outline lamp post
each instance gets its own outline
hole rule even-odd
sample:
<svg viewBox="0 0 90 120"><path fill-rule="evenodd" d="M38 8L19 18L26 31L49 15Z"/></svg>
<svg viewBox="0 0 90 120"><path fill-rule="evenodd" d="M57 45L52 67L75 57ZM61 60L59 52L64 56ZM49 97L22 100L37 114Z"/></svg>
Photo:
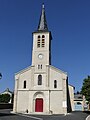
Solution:
<svg viewBox="0 0 90 120"><path fill-rule="evenodd" d="M2 74L0 72L0 80L2 78Z"/></svg>

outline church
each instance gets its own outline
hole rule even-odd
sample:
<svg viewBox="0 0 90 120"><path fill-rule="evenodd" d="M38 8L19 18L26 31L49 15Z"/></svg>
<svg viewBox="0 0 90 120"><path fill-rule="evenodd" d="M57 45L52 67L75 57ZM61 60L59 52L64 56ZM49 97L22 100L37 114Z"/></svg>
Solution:
<svg viewBox="0 0 90 120"><path fill-rule="evenodd" d="M69 94L68 79L67 73L51 65L51 45L52 35L50 31L48 29L47 20L46 22L45 8L43 3L42 7L41 14L38 27L36 31L32 33L33 37L32 58L32 61L31 66L22 70L15 74L15 84L14 97L14 101L13 112L19 113L38 114L64 114L66 113L72 108L70 96ZM72 89L70 93L73 93L73 87L71 87Z"/></svg>

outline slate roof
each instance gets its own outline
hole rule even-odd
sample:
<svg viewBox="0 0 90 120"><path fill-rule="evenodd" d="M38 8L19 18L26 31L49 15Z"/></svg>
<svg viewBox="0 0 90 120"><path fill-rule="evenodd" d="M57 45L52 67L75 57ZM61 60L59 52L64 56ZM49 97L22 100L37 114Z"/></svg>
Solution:
<svg viewBox="0 0 90 120"><path fill-rule="evenodd" d="M44 4L42 4L42 9L40 18L38 28L37 32L38 31L46 31L47 33L48 29L47 23L46 19L45 10Z"/></svg>

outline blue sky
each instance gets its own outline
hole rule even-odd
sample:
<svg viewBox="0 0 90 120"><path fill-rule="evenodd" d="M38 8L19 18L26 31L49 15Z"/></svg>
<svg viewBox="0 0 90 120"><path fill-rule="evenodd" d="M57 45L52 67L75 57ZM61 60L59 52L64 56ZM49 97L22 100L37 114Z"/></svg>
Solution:
<svg viewBox="0 0 90 120"><path fill-rule="evenodd" d="M45 6L46 16L47 21L49 30L52 32L53 39L52 42L52 65L68 73L69 79L69 84L75 86L76 90L80 90L83 82L83 79L89 75L90 75L90 0L0 0L0 72L1 72L3 76L1 80L0 81L0 92L5 90L7 87L11 90L15 89L14 88L14 74L19 71L31 65L32 53L32 31L33 33L37 29L41 12L41 6L44 1Z"/></svg>

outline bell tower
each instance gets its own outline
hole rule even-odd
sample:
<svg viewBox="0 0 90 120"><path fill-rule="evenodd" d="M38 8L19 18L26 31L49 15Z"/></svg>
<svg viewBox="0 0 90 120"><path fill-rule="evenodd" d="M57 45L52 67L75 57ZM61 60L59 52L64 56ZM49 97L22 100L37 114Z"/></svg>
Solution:
<svg viewBox="0 0 90 120"><path fill-rule="evenodd" d="M44 3L42 6L41 14L38 27L37 31L33 32L33 43L32 58L32 66L35 66L35 68L40 69L44 70L42 69L45 68L46 65L50 65L51 63L51 42L52 36L51 38L51 33L48 29L46 18L45 11Z"/></svg>

